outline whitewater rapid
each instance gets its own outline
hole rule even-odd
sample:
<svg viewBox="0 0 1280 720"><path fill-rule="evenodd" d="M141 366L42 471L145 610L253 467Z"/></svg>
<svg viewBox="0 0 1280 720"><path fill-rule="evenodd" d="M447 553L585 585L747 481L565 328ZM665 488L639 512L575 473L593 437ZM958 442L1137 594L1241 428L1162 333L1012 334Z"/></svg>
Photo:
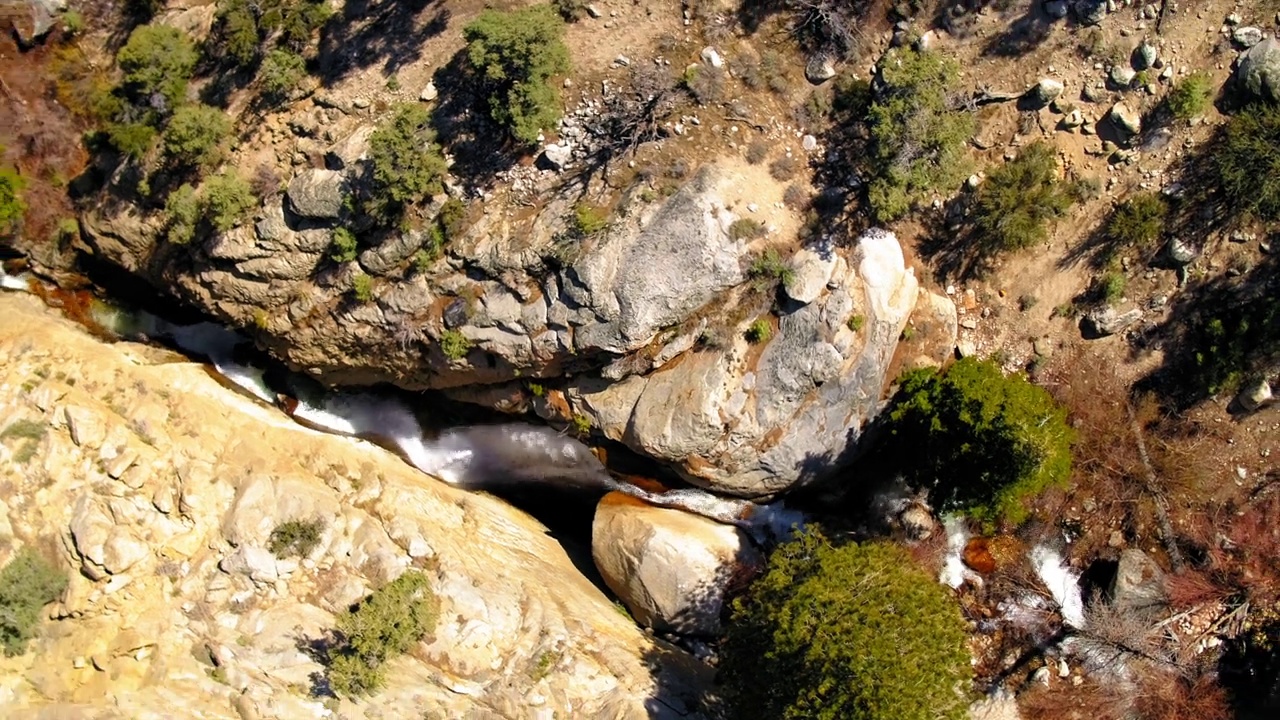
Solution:
<svg viewBox="0 0 1280 720"><path fill-rule="evenodd" d="M382 393L320 390L313 382L296 375L287 377L280 393L267 382L266 371L238 358L240 349L252 346L248 338L214 323L175 324L144 311L131 312L103 303L95 303L90 311L93 321L114 336L135 341L165 340L187 353L207 358L217 373L245 393L281 408L300 423L325 432L368 439L393 449L414 467L449 484L468 489L498 489L537 484L603 492L616 489L654 505L678 509L743 528L759 542L770 544L786 539L806 521L804 515L781 504L761 505L747 500L721 497L694 487L655 493L614 478L586 444L550 427L521 423L453 427L429 438L411 408L399 398ZM13 276L0 269L0 288L28 292L34 279L27 275Z"/></svg>

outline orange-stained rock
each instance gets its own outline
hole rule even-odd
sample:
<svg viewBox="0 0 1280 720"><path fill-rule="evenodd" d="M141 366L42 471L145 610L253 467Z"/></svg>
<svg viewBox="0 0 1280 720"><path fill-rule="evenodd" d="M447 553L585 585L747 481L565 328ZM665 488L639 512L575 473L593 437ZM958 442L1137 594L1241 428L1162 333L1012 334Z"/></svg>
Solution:
<svg viewBox="0 0 1280 720"><path fill-rule="evenodd" d="M990 538L980 537L974 537L967 543L962 555L962 559L965 565L977 572L983 574L987 574L995 570L997 565L996 560L992 553Z"/></svg>

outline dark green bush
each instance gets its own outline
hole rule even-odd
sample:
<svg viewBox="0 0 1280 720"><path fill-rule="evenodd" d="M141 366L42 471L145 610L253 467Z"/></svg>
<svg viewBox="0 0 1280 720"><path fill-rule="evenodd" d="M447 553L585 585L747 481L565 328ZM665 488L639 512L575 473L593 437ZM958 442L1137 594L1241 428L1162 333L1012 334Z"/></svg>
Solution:
<svg viewBox="0 0 1280 720"><path fill-rule="evenodd" d="M273 529L269 539L268 549L278 558L297 557L307 558L313 552L319 543L324 529L324 522L317 520L292 520L284 522Z"/></svg>
<svg viewBox="0 0 1280 720"><path fill-rule="evenodd" d="M1217 181L1224 194L1227 206L1234 212L1255 216L1261 220L1268 221L1280 218L1280 107L1272 105L1256 105L1247 108L1229 120L1224 128L1221 140L1213 157Z"/></svg>
<svg viewBox="0 0 1280 720"><path fill-rule="evenodd" d="M1167 106L1176 119L1188 120L1204 113L1210 106L1213 90L1211 78L1208 74L1202 71L1197 71L1180 82L1171 90L1166 99Z"/></svg>
<svg viewBox="0 0 1280 720"><path fill-rule="evenodd" d="M1134 247L1150 250L1162 234L1168 210L1167 204L1159 194L1154 192L1144 192L1133 196L1120 205L1108 220L1105 233L1112 244L1109 255L1121 248Z"/></svg>
<svg viewBox="0 0 1280 720"><path fill-rule="evenodd" d="M748 275L759 281L771 281L785 284L792 279L793 271L776 249L770 248L754 259L748 270Z"/></svg>
<svg viewBox="0 0 1280 720"><path fill-rule="evenodd" d="M21 196L26 184L25 180L14 168L0 168L0 237L16 233L22 222L26 209L26 205ZM1 153L4 147L0 147Z"/></svg>
<svg viewBox="0 0 1280 720"><path fill-rule="evenodd" d="M216 33L220 40L219 46L240 66L248 66L256 59L260 42L260 34L257 15L248 0L218 0Z"/></svg>
<svg viewBox="0 0 1280 720"><path fill-rule="evenodd" d="M887 417L889 457L896 452L905 460L902 472L911 484L929 489L934 506L944 511L962 511L987 523L1001 520L1016 524L1026 518L1025 500L1048 488L1066 483L1070 472L1073 431L1067 424L1065 412L1047 392L1019 375L1006 376L995 362L964 358L942 372L932 369L913 370L905 375Z"/></svg>
<svg viewBox="0 0 1280 720"><path fill-rule="evenodd" d="M395 580L376 591L352 609L337 618L337 628L340 644L330 652L328 675L333 690L348 696L368 694L380 688L384 681L386 661L409 650L414 644L433 631L438 617L438 602L431 590L427 576L417 571L408 571Z"/></svg>
<svg viewBox="0 0 1280 720"><path fill-rule="evenodd" d="M329 253L330 259L337 263L346 263L356 260L358 253L358 242L356 236L348 229L344 227L334 229Z"/></svg>
<svg viewBox="0 0 1280 720"><path fill-rule="evenodd" d="M166 127L163 138L165 154L180 164L206 166L216 163L221 157L221 145L230 133L231 124L226 114L219 109L200 104L182 106L176 111Z"/></svg>
<svg viewBox="0 0 1280 720"><path fill-rule="evenodd" d="M548 81L551 76L567 73L570 67L569 54L563 41L564 23L550 4L505 12L487 10L462 30L467 43L467 58L471 68L485 83L491 117L509 130L513 138L525 144L534 144L542 129L554 125L562 114L558 89Z"/></svg>
<svg viewBox="0 0 1280 720"><path fill-rule="evenodd" d="M165 210L167 217L166 236L170 243L185 244L193 238L202 213L200 202L195 189L190 184L184 184L171 193L166 200Z"/></svg>
<svg viewBox="0 0 1280 720"><path fill-rule="evenodd" d="M41 609L60 595L69 583L66 575L28 546L19 551L0 572L0 645L6 655L12 656L24 653L28 642L33 635L41 619Z"/></svg>
<svg viewBox="0 0 1280 720"><path fill-rule="evenodd" d="M259 79L263 93L274 101L284 100L304 80L307 74L304 59L295 52L285 49L274 49L267 54L259 70Z"/></svg>
<svg viewBox="0 0 1280 720"><path fill-rule="evenodd" d="M1123 273L1116 271L1112 271L1104 274L1098 281L1098 294L1103 302L1107 304L1113 304L1120 300L1124 295L1126 289L1127 283L1126 279Z"/></svg>
<svg viewBox="0 0 1280 720"><path fill-rule="evenodd" d="M163 109L167 114L183 104L188 82L200 56L187 33L168 26L156 25L143 25L134 30L116 56L117 63L124 76L124 90L136 105L154 108L153 98L157 96L164 99Z"/></svg>
<svg viewBox="0 0 1280 720"><path fill-rule="evenodd" d="M445 163L431 126L428 111L419 105L402 104L396 107L389 118L380 124L370 136L369 157L371 174L374 187L369 209L384 220L391 219L406 206L429 194L441 192L443 188L442 180L446 170Z"/></svg>
<svg viewBox="0 0 1280 720"><path fill-rule="evenodd" d="M984 251L991 253L1027 248L1044 242L1048 236L1048 221L1063 215L1073 202L1071 193L1058 178L1054 146L1038 141L1021 150L1017 158L994 170L979 189L975 205L974 218L979 242Z"/></svg>
<svg viewBox="0 0 1280 720"><path fill-rule="evenodd" d="M436 222L442 231L444 242L450 242L460 237L463 230L463 226L466 221L467 212L466 205L459 199L450 197L443 203L436 217Z"/></svg>
<svg viewBox="0 0 1280 720"><path fill-rule="evenodd" d="M952 593L914 563L903 549L884 543L848 544L837 548L814 530L775 550L763 575L752 584L746 596L736 600L722 652L720 675L735 718L755 720L959 720L965 717L972 675L964 621Z"/></svg>
<svg viewBox="0 0 1280 720"><path fill-rule="evenodd" d="M200 194L204 217L217 232L224 232L234 227L244 219L257 203L250 184L234 170L227 170L211 177L202 186Z"/></svg>
<svg viewBox="0 0 1280 720"><path fill-rule="evenodd" d="M959 186L967 171L963 147L972 135L974 123L970 113L949 108L947 94L957 83L958 67L955 61L941 54L901 48L887 54L880 62L880 85L869 107L867 117L871 137L870 158L874 178L868 186L868 200L875 219L884 223L902 217L916 203L924 200L939 187L949 191ZM859 86L851 84L848 96L836 104L855 102Z"/></svg>

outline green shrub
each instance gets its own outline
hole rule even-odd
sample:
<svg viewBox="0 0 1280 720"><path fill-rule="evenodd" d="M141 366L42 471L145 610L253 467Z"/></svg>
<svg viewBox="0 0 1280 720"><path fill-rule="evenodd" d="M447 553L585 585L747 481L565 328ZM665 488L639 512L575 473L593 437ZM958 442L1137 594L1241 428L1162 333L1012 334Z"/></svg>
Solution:
<svg viewBox="0 0 1280 720"><path fill-rule="evenodd" d="M181 164L204 166L215 164L221 157L220 146L230 133L231 124L226 114L219 109L200 104L182 106L176 111L166 127L163 138L164 151L169 157Z"/></svg>
<svg viewBox="0 0 1280 720"><path fill-rule="evenodd" d="M19 551L0 572L0 646L9 657L25 653L27 644L41 620L41 609L60 595L69 583L66 575L28 546Z"/></svg>
<svg viewBox="0 0 1280 720"><path fill-rule="evenodd" d="M748 270L749 277L762 281L772 281L786 284L790 282L793 276L793 270L781 257L776 249L770 248L754 259Z"/></svg>
<svg viewBox="0 0 1280 720"><path fill-rule="evenodd" d="M558 89L549 82L550 76L567 73L570 67L569 54L563 41L564 23L550 4L531 6L507 12L487 10L462 30L467 44L466 56L470 66L484 83L491 117L506 128L515 139L526 144L534 144L543 128L554 126L562 115Z"/></svg>
<svg viewBox="0 0 1280 720"><path fill-rule="evenodd" d="M1197 71L1181 81L1171 90L1166 99L1167 106L1175 118L1182 120L1188 120L1204 113L1210 106L1213 90L1210 76L1202 71Z"/></svg>
<svg viewBox="0 0 1280 720"><path fill-rule="evenodd" d="M84 16L79 11L73 10L67 10L62 14L61 18L64 29L68 35L77 35L81 33L85 26Z"/></svg>
<svg viewBox="0 0 1280 720"><path fill-rule="evenodd" d="M740 218L731 224L729 230L729 235L733 240L752 239L760 237L765 234L765 228L762 223L748 218Z"/></svg>
<svg viewBox="0 0 1280 720"><path fill-rule="evenodd" d="M450 242L456 239L461 235L467 214L466 205L459 199L450 197L442 205L435 219L443 234L444 242Z"/></svg>
<svg viewBox="0 0 1280 720"><path fill-rule="evenodd" d="M348 228L340 227L334 230L331 242L329 254L330 259L337 263L346 263L356 260L358 252L358 242L356 236Z"/></svg>
<svg viewBox="0 0 1280 720"><path fill-rule="evenodd" d="M370 136L369 152L370 170L374 187L372 210L385 220L399 213L403 207L416 201L425 195L437 193L443 189L442 181L446 168L439 146L434 142L435 135L429 124L430 118L426 109L418 105L401 104L394 109L390 117L378 126Z"/></svg>
<svg viewBox="0 0 1280 720"><path fill-rule="evenodd" d="M1126 287L1126 279L1123 273L1113 271L1105 274L1100 278L1098 285L1099 295L1103 301L1108 304L1113 304L1118 301L1123 297Z"/></svg>
<svg viewBox="0 0 1280 720"><path fill-rule="evenodd" d="M1044 389L1034 385L1020 375L1005 376L995 362L964 358L941 372L928 368L906 373L888 414L889 452L899 452L907 461L902 471L910 483L930 490L933 505L943 511L962 511L984 521L1019 523L1027 516L1023 501L1047 488L1066 483L1071 467L1071 445L1074 436L1063 410Z"/></svg>
<svg viewBox="0 0 1280 720"><path fill-rule="evenodd" d="M581 237L587 237L595 234L605 229L609 225L608 217L603 209L582 203L580 203L574 207L573 230Z"/></svg>
<svg viewBox="0 0 1280 720"><path fill-rule="evenodd" d="M766 342L772 337L772 325L768 319L764 318L759 318L751 323L745 333L745 337L748 342L752 344L758 344Z"/></svg>
<svg viewBox="0 0 1280 720"><path fill-rule="evenodd" d="M352 285L352 290L354 298L359 302L364 303L370 302L373 298L373 280L368 274L360 273L353 278Z"/></svg>
<svg viewBox="0 0 1280 720"><path fill-rule="evenodd" d="M242 221L257 203L257 199L253 194L251 186L235 170L227 170L211 177L202 185L201 194L203 215L217 232L224 232L234 227Z"/></svg>
<svg viewBox="0 0 1280 720"><path fill-rule="evenodd" d="M1038 141L1022 149L1017 158L994 170L979 189L975 209L975 223L981 248L990 253L1027 248L1044 242L1048 236L1047 222L1062 215L1072 205L1072 198L1057 177L1057 163L1053 146Z"/></svg>
<svg viewBox="0 0 1280 720"><path fill-rule="evenodd" d="M571 419L570 426L574 433L580 436L585 436L590 433L592 426L590 419L586 415L576 414Z"/></svg>
<svg viewBox="0 0 1280 720"><path fill-rule="evenodd" d="M565 21L572 22L580 19L587 14L586 8L588 4L587 0L553 0L553 5Z"/></svg>
<svg viewBox="0 0 1280 720"><path fill-rule="evenodd" d="M847 327L854 332L860 332L864 326L865 322L865 316L858 314L850 317L847 321Z"/></svg>
<svg viewBox="0 0 1280 720"><path fill-rule="evenodd" d="M320 542L324 527L324 522L317 520L292 520L284 522L273 529L269 539L268 550L278 558L297 557L305 558L311 555Z"/></svg>
<svg viewBox="0 0 1280 720"><path fill-rule="evenodd" d="M56 230L56 238L61 244L79 237L80 231L80 227L78 221L72 217L67 217L59 220Z"/></svg>
<svg viewBox="0 0 1280 720"><path fill-rule="evenodd" d="M1264 222L1280 218L1280 107L1273 105L1253 105L1231 118L1224 127L1221 141L1213 158L1216 179L1224 194L1226 206L1234 212L1255 216Z"/></svg>
<svg viewBox="0 0 1280 720"><path fill-rule="evenodd" d="M15 168L0 168L0 237L16 233L21 226L26 209L26 205L21 196L22 191L26 188L26 181ZM4 148L0 147L0 153Z"/></svg>
<svg viewBox="0 0 1280 720"><path fill-rule="evenodd" d="M185 32L168 26L158 25L144 25L133 30L126 43L116 55L117 63L124 76L124 89L137 105L152 107L153 95L164 98L166 112L171 112L183 103L188 83L199 57L193 42Z"/></svg>
<svg viewBox="0 0 1280 720"><path fill-rule="evenodd" d="M965 717L972 675L964 620L952 593L914 563L904 550L884 542L834 546L817 531L809 531L774 551L762 576L751 585L746 596L735 601L722 652L720 673L734 718L792 720L958 720Z"/></svg>
<svg viewBox="0 0 1280 720"><path fill-rule="evenodd" d="M166 200L165 211L167 216L166 235L169 242L177 244L184 244L188 242L194 237L202 212L200 201L195 189L190 184L184 184L170 194Z"/></svg>
<svg viewBox="0 0 1280 720"><path fill-rule="evenodd" d="M265 57L260 68L258 76L263 93L272 100L279 101L284 99L303 81L307 74L304 59L298 54L286 49L273 49Z"/></svg>
<svg viewBox="0 0 1280 720"><path fill-rule="evenodd" d="M925 199L937 188L951 189L959 186L968 171L963 148L974 130L974 120L968 112L950 109L946 95L957 83L958 67L955 61L941 54L901 48L888 53L880 62L880 86L866 114L871 137L870 158L874 178L868 186L868 201L876 221L887 222L905 215L914 204Z"/></svg>
<svg viewBox="0 0 1280 720"><path fill-rule="evenodd" d="M474 345L460 330L452 329L443 331L440 338L439 345L445 357L452 361L456 361L465 358Z"/></svg>
<svg viewBox="0 0 1280 720"><path fill-rule="evenodd" d="M1135 247L1149 249L1159 238L1163 230L1168 208L1162 197L1156 192L1144 192L1133 196L1120 205L1108 220L1105 232L1112 245L1107 254L1111 255L1120 248Z"/></svg>
<svg viewBox="0 0 1280 720"><path fill-rule="evenodd" d="M347 696L368 694L380 688L385 678L385 665L388 660L407 651L416 643L434 630L438 616L438 602L431 590L427 576L420 572L410 570L375 592L337 619L337 628L341 643L330 652L328 674L332 689Z"/></svg>
<svg viewBox="0 0 1280 720"><path fill-rule="evenodd" d="M112 146L124 154L136 159L140 159L147 154L151 147L156 135L155 129L149 125L142 123L126 122L128 123L111 123L106 130L108 139Z"/></svg>

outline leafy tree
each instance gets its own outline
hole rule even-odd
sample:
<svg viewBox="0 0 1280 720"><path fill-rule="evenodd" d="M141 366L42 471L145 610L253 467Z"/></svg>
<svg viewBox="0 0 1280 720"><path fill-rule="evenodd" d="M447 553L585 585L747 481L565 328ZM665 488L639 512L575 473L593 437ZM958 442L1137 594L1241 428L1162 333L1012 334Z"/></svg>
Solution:
<svg viewBox="0 0 1280 720"><path fill-rule="evenodd" d="M402 104L370 135L369 148L370 170L374 187L372 211L386 218L404 206L413 203L425 195L437 193L443 190L442 181L446 168L439 146L434 142L435 135L429 124L430 118L426 109L418 105Z"/></svg>
<svg viewBox="0 0 1280 720"><path fill-rule="evenodd" d="M24 178L13 168L0 168L0 236L5 236L16 232L21 224L26 208L21 196L26 184ZM0 147L1 155L4 147Z"/></svg>
<svg viewBox="0 0 1280 720"><path fill-rule="evenodd" d="M1022 249L1044 242L1048 235L1047 222L1062 215L1072 204L1073 198L1058 178L1054 147L1044 142L1038 141L1023 149L1016 159L994 170L980 188L976 199L975 221L980 243L987 252Z"/></svg>
<svg viewBox="0 0 1280 720"><path fill-rule="evenodd" d="M0 644L5 654L10 656L22 654L41 619L41 609L60 595L68 584L67 576L28 546L19 551L0 572Z"/></svg>
<svg viewBox="0 0 1280 720"><path fill-rule="evenodd" d="M507 127L515 139L526 144L534 144L541 130L554 124L561 116L559 92L548 80L551 76L568 72L570 67L569 54L563 40L564 23L551 5L547 4L506 12L487 10L464 29L469 65L486 83L490 112L494 120Z"/></svg>
<svg viewBox="0 0 1280 720"><path fill-rule="evenodd" d="M304 59L296 53L285 49L274 49L265 57L259 72L259 78L264 94L277 101L287 97L303 80L307 74Z"/></svg>
<svg viewBox="0 0 1280 720"><path fill-rule="evenodd" d="M169 112L181 105L186 93L187 85L198 59L198 53L189 36L183 31L164 25L143 25L134 30L116 56L118 65L124 74L124 90L136 103Z"/></svg>
<svg viewBox="0 0 1280 720"><path fill-rule="evenodd" d="M867 115L871 139L870 158L874 178L868 186L868 202L877 221L888 222L905 215L913 204L924 199L937 188L956 188L966 173L964 145L973 133L974 121L968 112L950 109L946 92L957 83L958 67L955 61L940 54L900 48L886 55L880 62L880 83Z"/></svg>
<svg viewBox="0 0 1280 720"><path fill-rule="evenodd" d="M188 242L194 237L197 225L201 218L201 212L200 201L194 188L188 184L183 184L169 195L165 204L165 210L167 218L166 236L170 243L183 244Z"/></svg>
<svg viewBox="0 0 1280 720"><path fill-rule="evenodd" d="M1218 149L1213 158L1218 183L1223 191L1227 205L1234 210L1267 221L1280 218L1280 107L1272 105L1254 105L1234 116L1224 127Z"/></svg>
<svg viewBox="0 0 1280 720"><path fill-rule="evenodd" d="M218 26L217 31L222 42L220 43L225 52L241 66L249 66L257 56L260 40L260 34L257 17L248 0L219 0L217 12Z"/></svg>
<svg viewBox="0 0 1280 720"><path fill-rule="evenodd" d="M434 630L438 615L438 602L431 590L427 576L417 571L407 571L395 580L378 590L338 618L337 629L341 643L331 651L328 676L333 690L348 695L368 694L378 689L385 681L385 662L392 657L408 651L415 643Z"/></svg>
<svg viewBox="0 0 1280 720"><path fill-rule="evenodd" d="M257 202L249 183L234 170L227 170L208 179L201 188L201 204L204 216L216 232L224 232L231 229L241 222Z"/></svg>
<svg viewBox="0 0 1280 720"><path fill-rule="evenodd" d="M1049 487L1066 483L1070 472L1073 431L1067 424L1065 412L1046 391L1019 375L1005 376L995 362L964 358L943 371L923 369L906 373L888 415L888 454L905 459L904 475L916 486L929 488L934 505L945 511L963 511L983 521L1019 523L1027 516L1023 501Z"/></svg>
<svg viewBox="0 0 1280 720"><path fill-rule="evenodd" d="M220 146L230 132L231 124L226 114L219 109L200 104L182 106L174 114L166 128L163 139L165 153L180 164L207 166L216 162L220 157Z"/></svg>
<svg viewBox="0 0 1280 720"><path fill-rule="evenodd" d="M1178 83L1168 95L1166 101L1170 111L1178 120L1187 120L1202 114L1209 108L1213 91L1211 77L1203 71L1197 71Z"/></svg>
<svg viewBox="0 0 1280 720"><path fill-rule="evenodd" d="M919 568L902 549L883 542L835 546L815 530L779 547L771 556L764 574L752 584L746 596L736 600L722 653L721 674L733 717L746 719L811 720L960 720L966 714L968 687L972 679L964 621L952 593Z"/></svg>
<svg viewBox="0 0 1280 720"><path fill-rule="evenodd" d="M156 130L148 124L136 122L123 122L109 124L106 130L108 139L113 147L126 155L138 159L146 155L152 145L156 135Z"/></svg>

